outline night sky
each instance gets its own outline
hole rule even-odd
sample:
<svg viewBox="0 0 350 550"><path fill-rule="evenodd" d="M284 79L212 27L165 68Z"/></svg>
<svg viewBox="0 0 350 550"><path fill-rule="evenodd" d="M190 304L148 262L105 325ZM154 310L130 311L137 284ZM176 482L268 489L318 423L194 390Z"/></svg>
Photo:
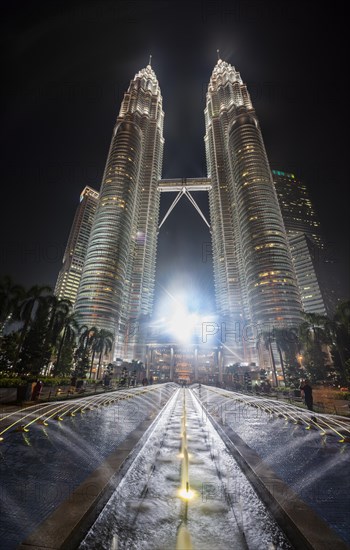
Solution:
<svg viewBox="0 0 350 550"><path fill-rule="evenodd" d="M348 184L348 155L344 116L348 101L344 79L348 64L346 59L345 18L342 2L330 2L324 12L317 4L249 1L215 2L129 2L73 2L67 9L60 3L15 2L3 13L2 50L6 57L3 65L1 146L3 155L2 167L0 275L7 274L26 286L38 283L54 286L81 189L86 185L99 189L114 123L125 91L134 74L148 63L149 53L153 55L152 65L160 83L165 114L165 143L163 177L190 177L206 175L203 137L205 94L219 47L222 57L237 68L247 84L260 121L271 167L293 172L307 184L320 217L330 256L335 260L342 294L348 295L348 205L344 192ZM193 309L213 310L213 284L208 229L184 197L160 232L157 274L158 303L164 289L174 291L179 285L192 295ZM162 198L161 211L165 212L174 195ZM208 209L205 193L196 196L206 213Z"/></svg>

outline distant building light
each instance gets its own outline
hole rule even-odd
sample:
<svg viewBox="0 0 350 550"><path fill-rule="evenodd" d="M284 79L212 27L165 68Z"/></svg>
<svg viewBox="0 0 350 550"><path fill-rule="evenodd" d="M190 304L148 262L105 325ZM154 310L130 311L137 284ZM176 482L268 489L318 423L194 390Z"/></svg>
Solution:
<svg viewBox="0 0 350 550"><path fill-rule="evenodd" d="M296 179L294 174L290 173L286 173L282 171L276 170L272 170L272 173L275 175L287 177L292 179Z"/></svg>

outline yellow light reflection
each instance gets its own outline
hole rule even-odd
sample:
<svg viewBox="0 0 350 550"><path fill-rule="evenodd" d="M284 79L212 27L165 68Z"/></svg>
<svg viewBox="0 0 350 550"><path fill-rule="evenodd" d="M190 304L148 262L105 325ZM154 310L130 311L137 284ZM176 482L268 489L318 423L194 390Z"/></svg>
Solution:
<svg viewBox="0 0 350 550"><path fill-rule="evenodd" d="M195 493L190 488L188 491L185 489L181 489L179 492L180 499L181 498L185 500L189 500L193 498Z"/></svg>

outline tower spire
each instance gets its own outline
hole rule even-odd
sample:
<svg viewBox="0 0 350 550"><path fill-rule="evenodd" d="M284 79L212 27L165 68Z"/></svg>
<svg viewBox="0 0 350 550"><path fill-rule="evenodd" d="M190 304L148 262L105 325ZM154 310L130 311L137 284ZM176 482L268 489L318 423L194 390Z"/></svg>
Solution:
<svg viewBox="0 0 350 550"><path fill-rule="evenodd" d="M217 49L217 53L218 61L220 60L220 51L221 50Z"/></svg>
<svg viewBox="0 0 350 550"><path fill-rule="evenodd" d="M152 61L152 54L150 54L149 57L149 66L153 66L151 65Z"/></svg>

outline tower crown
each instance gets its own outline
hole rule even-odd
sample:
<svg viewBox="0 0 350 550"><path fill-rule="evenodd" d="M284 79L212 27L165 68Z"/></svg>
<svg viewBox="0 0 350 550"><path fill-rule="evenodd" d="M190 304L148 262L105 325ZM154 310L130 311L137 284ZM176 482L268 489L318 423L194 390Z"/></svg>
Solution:
<svg viewBox="0 0 350 550"><path fill-rule="evenodd" d="M149 64L137 72L130 84L122 102L118 117L124 117L138 111L142 115L147 115L157 120L157 125L162 129L164 115L162 108L162 98L159 84L155 73L151 65L151 57L149 63Z"/></svg>
<svg viewBox="0 0 350 550"><path fill-rule="evenodd" d="M219 58L213 70L210 80L208 89L211 91L218 88L218 87L223 86L228 82L235 83L233 82L238 82L239 84L243 84L243 82L239 72L229 63Z"/></svg>
<svg viewBox="0 0 350 550"><path fill-rule="evenodd" d="M149 63L145 68L141 69L134 77L134 81L140 81L141 85L144 89L149 90L154 94L160 94L160 89L158 81L155 73L153 69Z"/></svg>

